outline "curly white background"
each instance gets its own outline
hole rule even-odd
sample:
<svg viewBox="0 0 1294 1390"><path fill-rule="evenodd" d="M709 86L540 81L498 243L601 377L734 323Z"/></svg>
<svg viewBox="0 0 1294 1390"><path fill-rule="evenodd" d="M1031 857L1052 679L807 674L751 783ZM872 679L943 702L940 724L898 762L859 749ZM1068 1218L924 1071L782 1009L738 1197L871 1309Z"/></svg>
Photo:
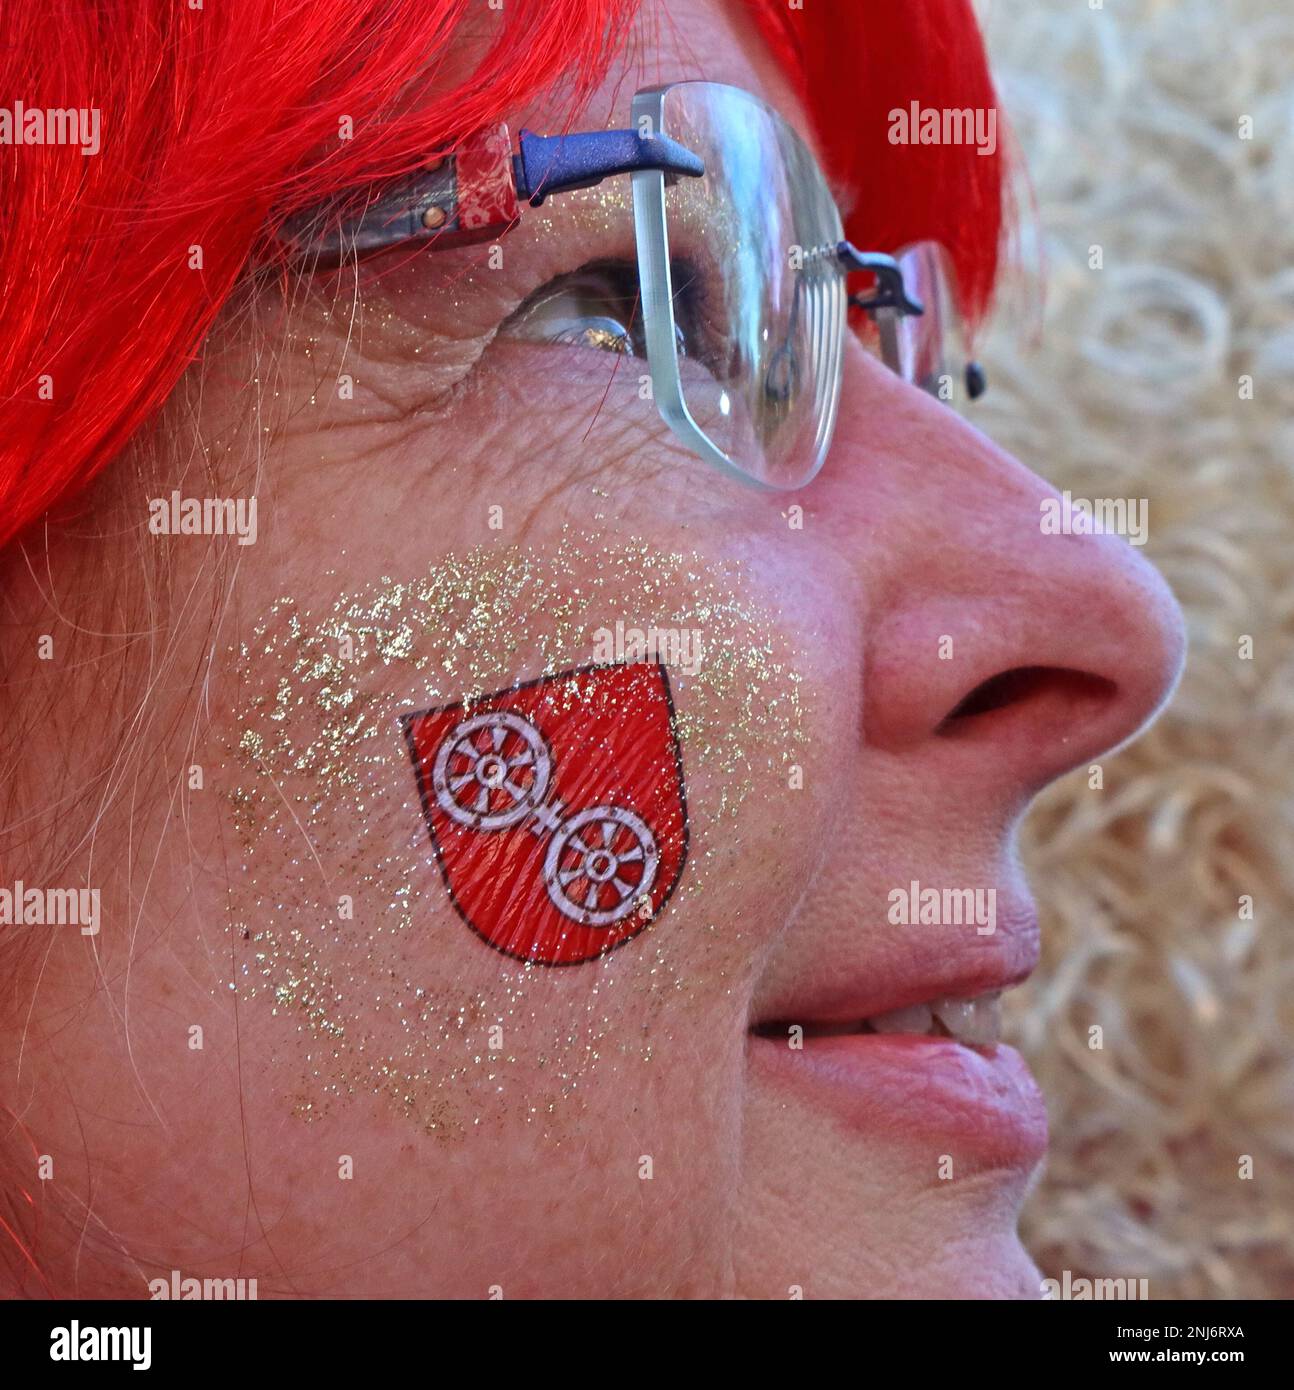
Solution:
<svg viewBox="0 0 1294 1390"><path fill-rule="evenodd" d="M995 0L981 8L1003 103L1028 165L1019 252L1023 269L982 352L992 388L974 416L987 432L1074 496L1149 499L1148 557L1165 572L1186 611L1191 649L1183 684L1163 721L1129 750L1105 760L1103 790L1091 790L1086 769L1055 786L1025 824L1025 856L1041 898L1045 962L1009 1016L1011 1037L1027 1054L1049 1097L1054 1153L1026 1212L1025 1237L1047 1276L1148 1277L1151 1298L1294 1295L1294 427L1294 7L1262 0ZM1048 287L1040 309L1035 277L1041 264Z"/></svg>

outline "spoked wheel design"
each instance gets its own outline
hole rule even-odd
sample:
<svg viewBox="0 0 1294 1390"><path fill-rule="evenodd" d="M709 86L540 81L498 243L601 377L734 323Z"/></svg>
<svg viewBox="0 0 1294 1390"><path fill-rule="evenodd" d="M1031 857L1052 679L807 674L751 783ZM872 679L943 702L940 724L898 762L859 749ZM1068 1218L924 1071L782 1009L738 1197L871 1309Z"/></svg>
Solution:
<svg viewBox="0 0 1294 1390"><path fill-rule="evenodd" d="M545 861L545 880L549 899L564 916L584 926L605 927L617 923L632 913L640 900L652 890L659 863L659 852L650 828L638 815L621 807L601 806L579 811L566 820L550 842Z"/></svg>
<svg viewBox="0 0 1294 1390"><path fill-rule="evenodd" d="M453 728L441 743L434 762L432 779L437 805L457 823L481 831L503 830L525 820L542 802L551 779L552 758L541 732L527 719L503 710L470 717Z"/></svg>

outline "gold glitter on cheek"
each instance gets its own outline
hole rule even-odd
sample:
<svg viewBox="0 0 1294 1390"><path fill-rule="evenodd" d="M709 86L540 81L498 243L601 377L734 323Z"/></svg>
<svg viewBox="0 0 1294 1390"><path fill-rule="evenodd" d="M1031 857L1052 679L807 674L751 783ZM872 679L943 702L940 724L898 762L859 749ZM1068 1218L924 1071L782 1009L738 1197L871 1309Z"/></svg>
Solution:
<svg viewBox="0 0 1294 1390"><path fill-rule="evenodd" d="M729 990L748 953L739 924L711 916L724 895L710 891L743 852L740 809L752 798L778 795L807 738L796 655L779 635L778 617L742 600L742 573L721 574L712 559L567 531L540 552L485 547L442 560L423 575L344 593L321 612L280 597L235 654L240 691L221 777L242 860L230 878L228 927L237 971L226 987L272 1013L291 1038L275 1064L301 1070L280 1083L294 1113L309 1121L350 1095L378 1095L424 1132L450 1137L518 1115L558 1143L569 1134L594 1076L636 1086L677 1019ZM501 957L466 930L452 910L428 836L399 716L591 663L597 637L616 625L699 634L701 660L671 671L691 818L691 852L680 886L663 915L620 951L559 972Z"/></svg>

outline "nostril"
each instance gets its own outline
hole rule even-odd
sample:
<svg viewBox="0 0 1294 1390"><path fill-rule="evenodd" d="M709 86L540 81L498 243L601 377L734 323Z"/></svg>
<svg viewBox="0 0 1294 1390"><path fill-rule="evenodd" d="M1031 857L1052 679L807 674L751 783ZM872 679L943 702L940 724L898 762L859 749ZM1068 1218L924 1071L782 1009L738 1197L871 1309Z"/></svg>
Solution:
<svg viewBox="0 0 1294 1390"><path fill-rule="evenodd" d="M967 694L940 724L938 732L944 735L959 732L971 721L997 710L1047 697L1057 697L1071 704L1102 702L1115 693L1116 685L1108 679L1073 669L1041 666L1025 666L1004 671L982 682Z"/></svg>

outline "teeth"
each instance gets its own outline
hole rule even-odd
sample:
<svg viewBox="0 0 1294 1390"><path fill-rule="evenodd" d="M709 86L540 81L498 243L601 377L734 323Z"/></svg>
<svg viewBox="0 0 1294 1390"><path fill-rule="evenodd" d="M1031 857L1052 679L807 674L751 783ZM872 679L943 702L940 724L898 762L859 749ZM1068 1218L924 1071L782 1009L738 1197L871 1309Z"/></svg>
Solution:
<svg viewBox="0 0 1294 1390"><path fill-rule="evenodd" d="M933 1014L952 1036L963 1042L978 1045L995 1044L1000 1039L1002 1017L1000 992L968 1000L948 998L935 1000L930 1007Z"/></svg>
<svg viewBox="0 0 1294 1390"><path fill-rule="evenodd" d="M970 1046L991 1046L1000 1042L1002 1015L1000 991L972 998L943 997L862 1019L803 1024L806 1035L819 1036L878 1034L948 1037ZM755 1030L759 1035L784 1039L788 1025L779 1021L758 1025Z"/></svg>
<svg viewBox="0 0 1294 1390"><path fill-rule="evenodd" d="M891 1033L924 1034L930 1031L933 1020L932 1007L926 1004L917 1004L872 1017L867 1021L875 1033Z"/></svg>
<svg viewBox="0 0 1294 1390"><path fill-rule="evenodd" d="M1000 1039L1002 1018L1000 993L992 993L972 999L946 997L896 1010L864 1020L864 1030L884 1034L946 1034L963 1043L981 1046L996 1044Z"/></svg>

